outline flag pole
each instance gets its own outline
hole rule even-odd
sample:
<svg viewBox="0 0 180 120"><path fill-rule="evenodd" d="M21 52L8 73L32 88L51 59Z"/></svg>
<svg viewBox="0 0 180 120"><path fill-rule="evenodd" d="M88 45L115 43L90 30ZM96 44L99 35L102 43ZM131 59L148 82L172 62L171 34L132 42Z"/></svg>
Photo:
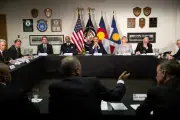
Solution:
<svg viewBox="0 0 180 120"><path fill-rule="evenodd" d="M103 14L101 9L101 17L103 16L102 13Z"/></svg>

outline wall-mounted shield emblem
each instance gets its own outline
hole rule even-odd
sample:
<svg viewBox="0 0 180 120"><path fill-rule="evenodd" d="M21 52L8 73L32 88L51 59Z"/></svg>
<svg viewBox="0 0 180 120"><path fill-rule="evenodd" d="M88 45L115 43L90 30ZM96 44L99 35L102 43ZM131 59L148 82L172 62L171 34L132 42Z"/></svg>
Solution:
<svg viewBox="0 0 180 120"><path fill-rule="evenodd" d="M33 18L37 18L39 13L37 9L36 10L35 8L31 10L31 15Z"/></svg>
<svg viewBox="0 0 180 120"><path fill-rule="evenodd" d="M139 26L142 28L144 28L145 24L145 18L140 18L139 21Z"/></svg>
<svg viewBox="0 0 180 120"><path fill-rule="evenodd" d="M135 7L134 9L133 7L133 12L136 17L138 17L141 13L141 8L137 7Z"/></svg>
<svg viewBox="0 0 180 120"><path fill-rule="evenodd" d="M43 32L45 32L47 29L47 21L43 19L41 19L37 21L37 27L38 31Z"/></svg>
<svg viewBox="0 0 180 120"><path fill-rule="evenodd" d="M151 13L151 8L149 7L145 7L144 9L143 7L143 12L145 16L149 16Z"/></svg>
<svg viewBox="0 0 180 120"><path fill-rule="evenodd" d="M52 9L48 8L44 9L45 16L48 18L50 18L52 15Z"/></svg>

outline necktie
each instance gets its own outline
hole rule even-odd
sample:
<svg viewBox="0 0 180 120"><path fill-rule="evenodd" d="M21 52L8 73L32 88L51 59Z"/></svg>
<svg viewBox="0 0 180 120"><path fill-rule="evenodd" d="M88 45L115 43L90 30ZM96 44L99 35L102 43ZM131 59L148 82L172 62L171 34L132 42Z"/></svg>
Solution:
<svg viewBox="0 0 180 120"><path fill-rule="evenodd" d="M17 47L16 51L17 49L17 58L19 58L19 51Z"/></svg>
<svg viewBox="0 0 180 120"><path fill-rule="evenodd" d="M45 44L44 47L44 53L47 53L47 48Z"/></svg>

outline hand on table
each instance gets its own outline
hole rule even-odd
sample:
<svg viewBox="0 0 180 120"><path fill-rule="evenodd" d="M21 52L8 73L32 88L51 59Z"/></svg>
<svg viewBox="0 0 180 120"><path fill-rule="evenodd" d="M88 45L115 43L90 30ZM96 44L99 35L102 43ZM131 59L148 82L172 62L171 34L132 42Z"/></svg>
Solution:
<svg viewBox="0 0 180 120"><path fill-rule="evenodd" d="M139 55L141 53L138 51L137 50L136 55Z"/></svg>

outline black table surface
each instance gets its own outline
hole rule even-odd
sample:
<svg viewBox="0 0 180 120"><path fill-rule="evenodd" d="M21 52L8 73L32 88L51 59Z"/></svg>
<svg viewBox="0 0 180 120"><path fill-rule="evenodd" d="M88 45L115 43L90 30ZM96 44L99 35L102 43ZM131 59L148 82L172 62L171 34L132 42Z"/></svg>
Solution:
<svg viewBox="0 0 180 120"><path fill-rule="evenodd" d="M107 77L112 78L116 77L117 78L123 71L127 71L131 73L131 78L150 78L154 79L156 74L156 68L158 60L157 57L153 56L118 56L112 55L94 56L90 56L78 55L80 56L75 56L80 60L82 67L82 76L88 76ZM49 55L44 58L44 64L47 72L57 71L60 67L60 63L64 56L54 55Z"/></svg>

